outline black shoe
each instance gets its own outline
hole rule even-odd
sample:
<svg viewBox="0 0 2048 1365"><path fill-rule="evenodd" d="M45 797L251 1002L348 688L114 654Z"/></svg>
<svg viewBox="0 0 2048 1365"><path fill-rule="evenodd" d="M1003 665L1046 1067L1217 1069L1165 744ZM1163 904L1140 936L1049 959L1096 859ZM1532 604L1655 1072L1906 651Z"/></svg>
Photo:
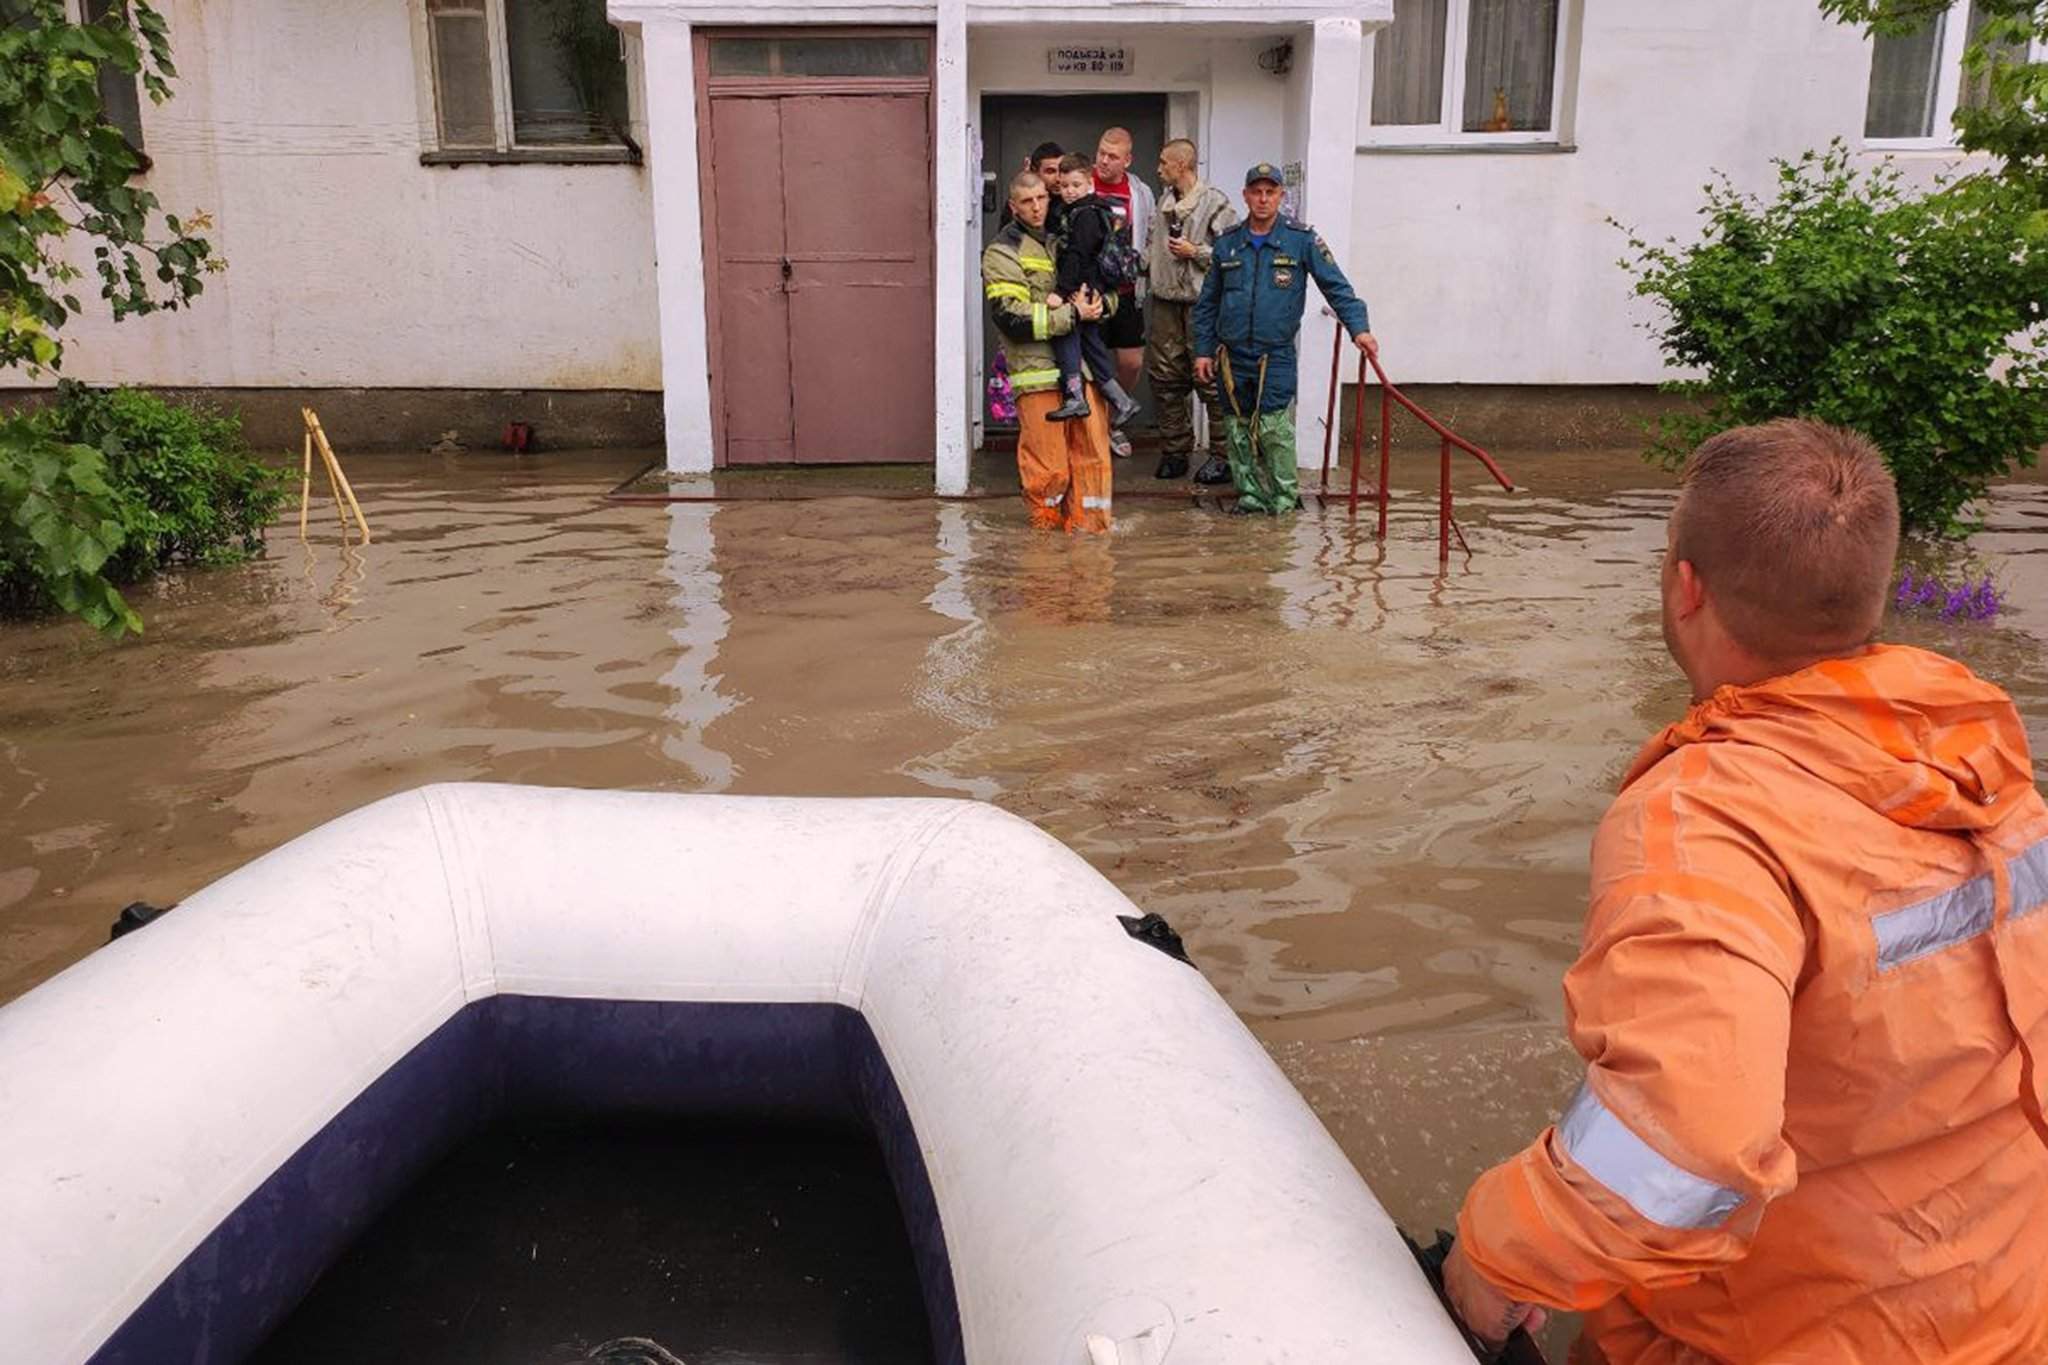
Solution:
<svg viewBox="0 0 2048 1365"><path fill-rule="evenodd" d="M1168 454L1163 457L1155 471L1155 479L1172 480L1185 477L1189 467L1187 459L1181 455Z"/></svg>
<svg viewBox="0 0 2048 1365"><path fill-rule="evenodd" d="M1211 452L1205 462L1194 476L1194 482L1204 485L1216 485L1230 482L1231 477L1227 461L1219 454Z"/></svg>
<svg viewBox="0 0 2048 1365"><path fill-rule="evenodd" d="M1064 421L1085 419L1091 415L1092 410L1083 396L1073 396L1061 405L1046 414L1046 421Z"/></svg>

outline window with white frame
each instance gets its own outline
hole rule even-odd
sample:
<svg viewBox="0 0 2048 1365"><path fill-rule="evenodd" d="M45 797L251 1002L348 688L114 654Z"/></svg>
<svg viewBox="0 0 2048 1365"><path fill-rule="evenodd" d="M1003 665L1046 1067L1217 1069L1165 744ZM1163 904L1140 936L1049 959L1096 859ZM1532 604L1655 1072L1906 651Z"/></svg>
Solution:
<svg viewBox="0 0 2048 1365"><path fill-rule="evenodd" d="M98 64L97 83L102 103L101 118L121 133L135 152L144 154L145 149L141 118L140 75L122 70L112 62L103 61ZM115 0L67 0L66 17L77 22L98 24L114 9Z"/></svg>
<svg viewBox="0 0 2048 1365"><path fill-rule="evenodd" d="M1367 142L1388 145L1458 142L1556 142L1563 67L1561 37L1566 0L1394 0L1394 23L1374 34Z"/></svg>
<svg viewBox="0 0 2048 1365"><path fill-rule="evenodd" d="M524 151L564 154L639 153L632 135L629 84L621 34L607 21L604 0L425 0L426 39L433 100L435 149L443 153L514 154Z"/></svg>
<svg viewBox="0 0 2048 1365"><path fill-rule="evenodd" d="M1984 108L1991 100L1988 73L1964 71L1962 56L1977 36L1986 16L1975 0L1956 0L1945 13L1936 14L1907 35L1880 35L1874 40L1864 133L1867 146L1948 148L1955 145L1953 118L1959 109ZM2014 48L2003 54L2012 60L2027 60L2026 48Z"/></svg>

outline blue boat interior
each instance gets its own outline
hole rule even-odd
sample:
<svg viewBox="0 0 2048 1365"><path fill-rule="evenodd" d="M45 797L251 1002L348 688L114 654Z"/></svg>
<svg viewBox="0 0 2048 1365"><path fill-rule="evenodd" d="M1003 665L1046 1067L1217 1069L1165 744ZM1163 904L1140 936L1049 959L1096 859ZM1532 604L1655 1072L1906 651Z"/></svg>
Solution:
<svg viewBox="0 0 2048 1365"><path fill-rule="evenodd" d="M467 1005L367 1087L218 1224L94 1355L95 1365L229 1365L435 1358L477 1360L476 1343L511 1340L477 1310L560 1335L552 1350L611 1333L601 1306L618 1304L617 1334L647 1336L652 1323L679 1336L661 1344L681 1356L719 1350L690 1334L729 1332L740 1298L783 1315L770 1334L794 1343L808 1273L842 1295L831 1329L833 1358L964 1364L958 1310L937 1208L904 1103L861 1013L837 1004L678 1003L497 995ZM858 1220L834 1248L806 1193ZM505 1365L548 1365L579 1358L541 1353ZM730 1246L729 1264L707 1264L702 1256L721 1240ZM552 1323L538 1310L549 1295L565 1308ZM801 1225L781 1235L783 1212Z"/></svg>

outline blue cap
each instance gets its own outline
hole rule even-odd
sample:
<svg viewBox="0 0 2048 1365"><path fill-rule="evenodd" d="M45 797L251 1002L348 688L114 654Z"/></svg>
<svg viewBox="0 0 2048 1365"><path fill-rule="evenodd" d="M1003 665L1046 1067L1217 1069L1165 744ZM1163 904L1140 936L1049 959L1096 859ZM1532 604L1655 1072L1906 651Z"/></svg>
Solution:
<svg viewBox="0 0 2048 1365"><path fill-rule="evenodd" d="M1269 181L1278 186L1284 186L1285 182L1281 171L1271 163L1263 161L1252 166L1246 173L1244 185L1247 188L1261 181Z"/></svg>

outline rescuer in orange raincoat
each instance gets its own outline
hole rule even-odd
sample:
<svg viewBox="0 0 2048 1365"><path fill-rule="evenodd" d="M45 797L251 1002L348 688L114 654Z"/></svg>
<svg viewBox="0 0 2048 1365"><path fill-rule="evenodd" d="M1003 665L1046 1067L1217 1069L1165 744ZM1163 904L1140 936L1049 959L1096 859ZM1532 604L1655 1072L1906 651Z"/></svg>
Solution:
<svg viewBox="0 0 2048 1365"><path fill-rule="evenodd" d="M1895 490L1874 449L1856 435L1811 423L1781 422L1717 435L1693 455L1672 521L1662 581L1665 640L1694 688L1694 707L1641 750L1593 843L1592 896L1581 955L1564 980L1570 1037L1588 1066L1585 1081L1556 1125L1473 1185L1445 1275L1454 1305L1482 1338L1541 1322L1543 1304L1589 1314L1573 1360L1626 1365L1673 1362L2048 1362L2048 1122L2042 1114L2048 1010L2048 822L2021 722L2006 694L1949 659L1915 649L1865 644L1880 622L1898 535Z"/></svg>

